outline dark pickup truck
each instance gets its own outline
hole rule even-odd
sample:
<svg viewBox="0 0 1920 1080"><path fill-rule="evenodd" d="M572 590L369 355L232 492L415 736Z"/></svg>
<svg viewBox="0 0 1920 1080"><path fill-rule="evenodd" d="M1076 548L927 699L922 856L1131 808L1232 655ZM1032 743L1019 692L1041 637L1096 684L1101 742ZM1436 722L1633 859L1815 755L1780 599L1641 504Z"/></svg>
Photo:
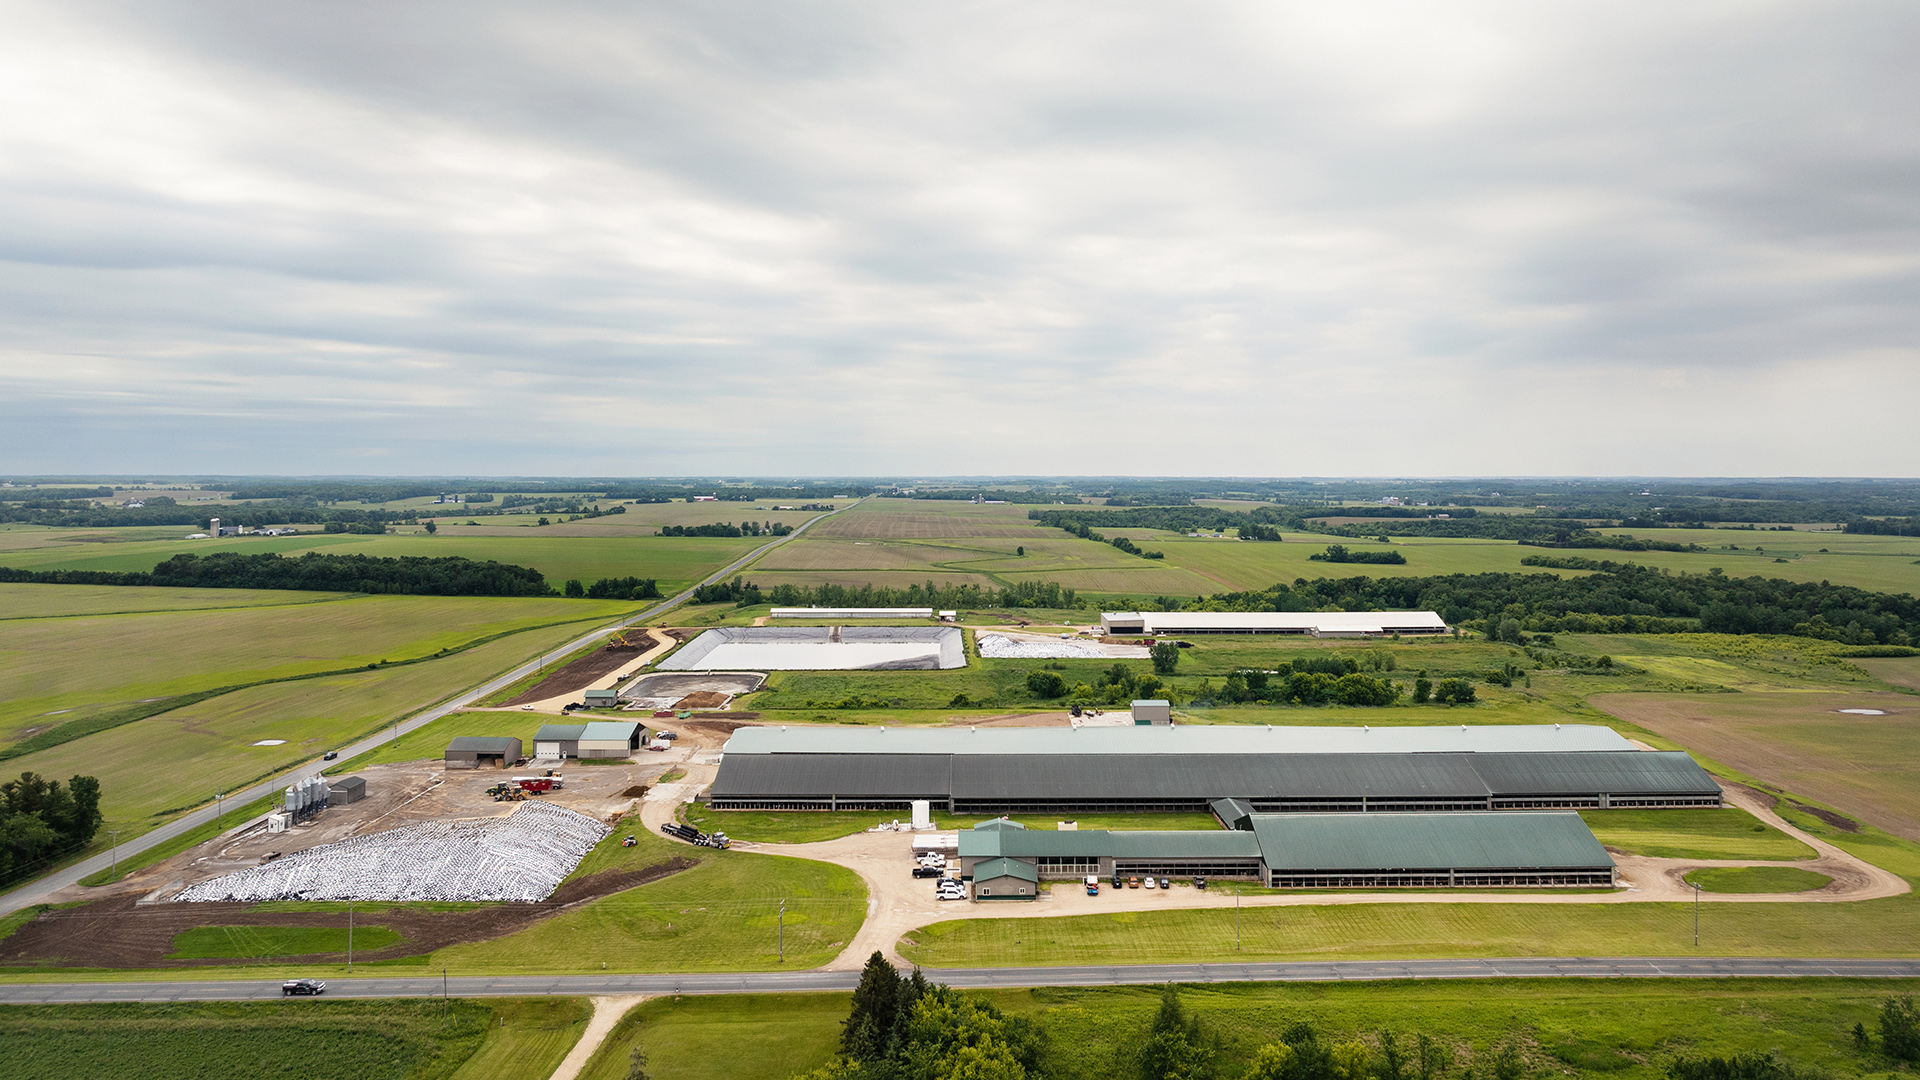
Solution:
<svg viewBox="0 0 1920 1080"><path fill-rule="evenodd" d="M319 995L324 993L327 984L323 980L307 979L289 980L281 985L283 996L306 995Z"/></svg>

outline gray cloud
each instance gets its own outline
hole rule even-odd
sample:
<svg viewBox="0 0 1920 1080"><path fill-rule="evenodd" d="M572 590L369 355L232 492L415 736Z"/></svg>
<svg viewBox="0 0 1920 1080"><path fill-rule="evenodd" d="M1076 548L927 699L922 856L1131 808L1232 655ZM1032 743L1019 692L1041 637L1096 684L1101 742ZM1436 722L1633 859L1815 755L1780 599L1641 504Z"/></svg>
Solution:
<svg viewBox="0 0 1920 1080"><path fill-rule="evenodd" d="M243 4L143 2L11 5L0 53L0 189L0 452L16 471L539 472L1655 473L1916 474L1920 448L1906 405L1920 396L1918 77L1902 51L1920 16L1903 4L1061 5Z"/></svg>

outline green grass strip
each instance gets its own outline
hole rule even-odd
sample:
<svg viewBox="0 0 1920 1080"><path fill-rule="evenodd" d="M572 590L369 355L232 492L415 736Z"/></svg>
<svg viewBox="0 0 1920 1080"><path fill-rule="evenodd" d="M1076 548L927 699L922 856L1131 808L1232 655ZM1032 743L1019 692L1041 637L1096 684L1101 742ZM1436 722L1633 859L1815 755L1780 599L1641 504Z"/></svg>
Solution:
<svg viewBox="0 0 1920 1080"><path fill-rule="evenodd" d="M121 880L130 874L162 861L206 841L243 822L268 812L279 802L279 795L262 798L245 806L227 809L218 822L211 822L190 830L172 839L118 861L117 865L82 878L78 884L90 887L105 885Z"/></svg>
<svg viewBox="0 0 1920 1080"><path fill-rule="evenodd" d="M1708 892L1723 893L1793 893L1820 889L1831 883L1831 878L1820 873L1793 867L1716 867L1693 870L1684 879Z"/></svg>
<svg viewBox="0 0 1920 1080"><path fill-rule="evenodd" d="M350 929L343 927L206 926L188 930L174 936L172 959L242 958L248 959L347 953ZM402 939L400 934L386 927L361 925L352 929L352 945L356 951L373 951L396 944Z"/></svg>

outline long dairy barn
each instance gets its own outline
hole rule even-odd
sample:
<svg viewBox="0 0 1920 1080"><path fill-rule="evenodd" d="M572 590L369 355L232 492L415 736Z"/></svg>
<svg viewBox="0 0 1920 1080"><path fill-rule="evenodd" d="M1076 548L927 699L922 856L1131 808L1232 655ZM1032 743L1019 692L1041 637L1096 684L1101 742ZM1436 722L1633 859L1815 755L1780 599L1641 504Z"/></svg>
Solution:
<svg viewBox="0 0 1920 1080"><path fill-rule="evenodd" d="M1484 811L1721 805L1721 789L1685 752L1640 751L1611 729L1589 725L1395 727L1187 726L1166 727L985 729L917 728L747 727L730 736L709 798L715 809L897 810L923 799L953 813L1205 811L1217 800L1237 800L1256 812Z"/></svg>
<svg viewBox="0 0 1920 1080"><path fill-rule="evenodd" d="M1451 629L1437 613L1429 611L1377 611L1359 612L1104 612L1101 617L1103 633L1109 636L1143 636L1152 637L1212 634L1279 634L1329 638L1381 637L1443 634Z"/></svg>

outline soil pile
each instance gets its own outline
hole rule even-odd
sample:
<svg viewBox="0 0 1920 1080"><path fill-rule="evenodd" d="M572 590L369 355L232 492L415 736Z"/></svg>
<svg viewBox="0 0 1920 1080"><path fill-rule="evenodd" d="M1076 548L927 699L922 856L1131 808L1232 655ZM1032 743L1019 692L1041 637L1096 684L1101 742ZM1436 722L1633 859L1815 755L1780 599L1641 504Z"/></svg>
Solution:
<svg viewBox="0 0 1920 1080"><path fill-rule="evenodd" d="M591 687L646 650L653 648L659 642L650 633L643 631L628 635L628 645L609 644L558 670L526 691L503 704L507 706L516 706L538 702Z"/></svg>

